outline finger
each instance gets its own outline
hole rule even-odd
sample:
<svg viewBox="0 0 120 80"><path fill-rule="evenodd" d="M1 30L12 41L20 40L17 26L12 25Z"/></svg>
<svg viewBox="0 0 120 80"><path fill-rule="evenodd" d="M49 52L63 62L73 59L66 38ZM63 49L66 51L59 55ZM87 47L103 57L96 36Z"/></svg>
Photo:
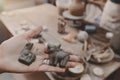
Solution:
<svg viewBox="0 0 120 80"><path fill-rule="evenodd" d="M66 66L67 68L71 68L75 66L76 66L76 62L68 62Z"/></svg>
<svg viewBox="0 0 120 80"><path fill-rule="evenodd" d="M71 50L67 49L63 49L64 51L65 52L69 54L69 55L73 55L73 52Z"/></svg>
<svg viewBox="0 0 120 80"><path fill-rule="evenodd" d="M74 62L78 61L76 62L80 61L80 57L75 55L70 55L70 61L76 61Z"/></svg>
<svg viewBox="0 0 120 80"><path fill-rule="evenodd" d="M39 67L39 71L48 72L65 72L65 69L64 68L56 67L48 65L42 65Z"/></svg>
<svg viewBox="0 0 120 80"><path fill-rule="evenodd" d="M42 27L38 27L36 28L35 28L26 32L27 33L22 34L23 37L27 40L28 40L41 33L42 29Z"/></svg>

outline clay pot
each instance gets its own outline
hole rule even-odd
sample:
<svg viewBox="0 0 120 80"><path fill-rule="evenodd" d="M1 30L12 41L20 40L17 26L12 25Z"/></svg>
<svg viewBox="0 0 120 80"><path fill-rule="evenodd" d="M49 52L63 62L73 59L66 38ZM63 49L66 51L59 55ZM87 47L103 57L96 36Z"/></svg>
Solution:
<svg viewBox="0 0 120 80"><path fill-rule="evenodd" d="M69 9L70 13L75 16L82 16L85 10L85 3L83 1L79 0L73 0L73 1L70 6Z"/></svg>
<svg viewBox="0 0 120 80"><path fill-rule="evenodd" d="M108 1L106 0L102 0L103 3L106 3Z"/></svg>
<svg viewBox="0 0 120 80"><path fill-rule="evenodd" d="M72 68L67 68L65 72L63 73L58 73L60 72L54 73L52 73L52 74L56 80L78 80L82 75L85 71L85 67L87 67L83 64L85 63L77 63L76 61L76 66L75 66Z"/></svg>

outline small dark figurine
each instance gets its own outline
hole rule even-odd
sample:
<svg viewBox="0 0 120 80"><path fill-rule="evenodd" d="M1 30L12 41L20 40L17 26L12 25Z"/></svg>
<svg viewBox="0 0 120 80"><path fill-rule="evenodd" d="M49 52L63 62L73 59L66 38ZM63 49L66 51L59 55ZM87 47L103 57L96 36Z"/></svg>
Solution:
<svg viewBox="0 0 120 80"><path fill-rule="evenodd" d="M50 53L50 65L55 66L59 65L59 67L64 68L66 65L70 57L68 54L61 49L60 50L61 45L56 45L48 44L47 54L48 53Z"/></svg>
<svg viewBox="0 0 120 80"><path fill-rule="evenodd" d="M34 62L36 58L35 54L33 54L30 50L32 49L33 45L33 43L27 43L24 48L21 52L21 54L18 60L20 62L26 65L29 65L33 63L31 62Z"/></svg>
<svg viewBox="0 0 120 80"><path fill-rule="evenodd" d="M60 18L58 18L58 33L64 34L65 33L65 29L66 21L65 23L64 19Z"/></svg>
<svg viewBox="0 0 120 80"><path fill-rule="evenodd" d="M41 36L43 35L36 35L36 36L32 38L40 40L39 41L39 43L44 43L45 41L45 39Z"/></svg>

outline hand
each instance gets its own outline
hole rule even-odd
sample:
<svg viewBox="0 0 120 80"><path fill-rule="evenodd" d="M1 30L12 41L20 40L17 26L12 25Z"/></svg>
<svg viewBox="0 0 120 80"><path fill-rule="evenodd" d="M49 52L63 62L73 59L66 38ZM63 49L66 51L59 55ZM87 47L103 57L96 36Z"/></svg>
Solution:
<svg viewBox="0 0 120 80"><path fill-rule="evenodd" d="M37 28L36 28L25 33L21 35L15 36L3 42L0 46L0 71L3 72L13 72L17 73L30 72L45 71L48 71L63 72L65 71L65 69L57 67L49 66L51 65L42 64L42 63L41 59L48 58L48 54L42 53L36 54L36 59L32 64L28 66L23 64L18 61L18 59L20 55L20 53L28 41L33 37L39 34L40 34L40 33L42 30L43 29L39 27ZM74 62L68 62L67 67L70 67L75 65ZM44 48L45 47L41 44L39 44L39 46L41 50L41 52ZM71 60L74 60L75 62L76 58L75 56L71 56ZM38 45L37 43L36 45Z"/></svg>

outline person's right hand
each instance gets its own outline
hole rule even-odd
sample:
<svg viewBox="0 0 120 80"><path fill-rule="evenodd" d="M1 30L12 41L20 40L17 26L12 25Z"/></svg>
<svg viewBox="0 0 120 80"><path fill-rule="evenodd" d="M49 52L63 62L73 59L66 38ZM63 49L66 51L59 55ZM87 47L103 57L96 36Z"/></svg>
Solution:
<svg viewBox="0 0 120 80"><path fill-rule="evenodd" d="M0 46L0 71L3 72L12 72L17 73L32 72L45 71L43 72L47 71L62 72L66 71L65 70L64 68L56 67L51 66L47 64L43 64L42 60L40 59L49 58L49 55L42 52L44 50L44 46L41 44L35 44L41 47L40 48L41 52L36 55L36 60L29 66L23 64L18 61L18 59L20 55L20 53L28 41L33 37L39 34L40 34L40 33L42 30L43 29L39 27L37 28L36 28L25 33L21 35L15 36L3 42ZM67 63L67 67L71 67L75 65L75 63L73 61L78 61L78 57L72 55L70 59L72 62L69 62Z"/></svg>

